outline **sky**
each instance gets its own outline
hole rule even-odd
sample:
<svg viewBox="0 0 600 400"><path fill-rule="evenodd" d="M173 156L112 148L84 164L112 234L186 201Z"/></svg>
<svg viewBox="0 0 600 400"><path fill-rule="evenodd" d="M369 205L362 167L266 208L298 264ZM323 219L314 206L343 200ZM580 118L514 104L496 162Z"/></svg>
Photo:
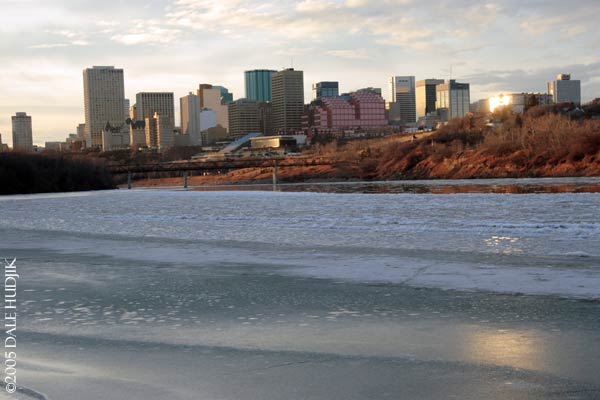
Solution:
<svg viewBox="0 0 600 400"><path fill-rule="evenodd" d="M143 91L171 91L175 93L177 114L178 99L204 83L227 86L236 98L244 97L243 71L250 69L280 69L291 66L304 71L305 97L309 101L312 82L338 80L342 92L370 86L381 87L386 98L389 77L393 75L414 75L418 79L450 77L471 84L471 100L508 92L527 91L546 92L546 83L560 73L570 73L582 82L582 101L600 97L600 36L596 26L600 20L600 1L580 0L571 3L557 0L509 0L490 2L463 0L154 0L0 0L0 131L3 143L12 144L11 115L20 110L32 115L34 144L63 139L84 121L82 70L93 65L112 65L125 70L125 95L134 103L135 93Z"/></svg>

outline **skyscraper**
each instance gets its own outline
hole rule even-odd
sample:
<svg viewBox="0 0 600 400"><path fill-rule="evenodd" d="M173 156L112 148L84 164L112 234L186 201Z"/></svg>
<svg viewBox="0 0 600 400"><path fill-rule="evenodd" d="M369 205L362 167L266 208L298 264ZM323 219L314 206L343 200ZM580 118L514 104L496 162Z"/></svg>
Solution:
<svg viewBox="0 0 600 400"><path fill-rule="evenodd" d="M172 92L142 92L136 94L136 118L145 121L146 127L146 145L149 147L156 147L162 150L172 145L174 141L174 123L175 119L174 108L174 96ZM161 119L158 121L150 121L156 118L157 114Z"/></svg>
<svg viewBox="0 0 600 400"><path fill-rule="evenodd" d="M86 146L91 147L100 147L102 144L102 130L108 123L113 126L121 125L125 120L124 112L125 108L124 83L124 75L122 69L116 69L112 66L95 66L83 70L83 77L85 117L85 126Z"/></svg>
<svg viewBox="0 0 600 400"><path fill-rule="evenodd" d="M214 86L213 84L213 89L217 89L220 91L221 99L221 103L224 104L228 104L232 102L233 100L233 94L229 92L229 90L223 86Z"/></svg>
<svg viewBox="0 0 600 400"><path fill-rule="evenodd" d="M268 102L258 102L258 107L259 131L266 135L273 135L272 118L272 103Z"/></svg>
<svg viewBox="0 0 600 400"><path fill-rule="evenodd" d="M438 84L436 87L436 109L440 114L442 121L447 121L451 119L461 117L467 114L470 109L470 85L467 83L458 83L454 80L450 80L442 84Z"/></svg>
<svg viewBox="0 0 600 400"><path fill-rule="evenodd" d="M240 137L249 133L259 132L260 128L259 119L259 114L258 101L247 99L239 99L229 104L229 132L231 136Z"/></svg>
<svg viewBox="0 0 600 400"><path fill-rule="evenodd" d="M151 117L146 117L145 120L146 145L150 148L154 148L160 151L166 150L174 145L174 133L172 124L170 119L162 116L157 112Z"/></svg>
<svg viewBox="0 0 600 400"><path fill-rule="evenodd" d="M124 98L124 111L125 121L128 117L129 119L130 105L130 100L126 98L125 100Z"/></svg>
<svg viewBox="0 0 600 400"><path fill-rule="evenodd" d="M27 116L26 112L17 112L15 116L12 116L12 127L13 149L17 150L26 151L33 151L32 134L32 120L31 116Z"/></svg>
<svg viewBox="0 0 600 400"><path fill-rule="evenodd" d="M437 79L426 79L424 80L420 80L416 82L416 117L417 119L426 115L431 112L436 111L436 86L439 84L443 84L445 80Z"/></svg>
<svg viewBox="0 0 600 400"><path fill-rule="evenodd" d="M258 102L272 102L272 75L278 71L272 70L259 69L253 70L245 71L245 96L247 99L254 100Z"/></svg>
<svg viewBox="0 0 600 400"><path fill-rule="evenodd" d="M326 97L335 97L339 95L339 83L334 81L323 81L312 85L313 96L313 100L317 100Z"/></svg>
<svg viewBox="0 0 600 400"><path fill-rule="evenodd" d="M172 92L142 92L136 94L136 114L138 119L141 119L149 117L153 117L156 112L163 117L168 118L174 123L174 96Z"/></svg>
<svg viewBox="0 0 600 400"><path fill-rule="evenodd" d="M400 114L403 123L412 123L416 122L416 110L415 87L415 76L392 76L389 81L390 85L390 91L389 102L396 102L400 104Z"/></svg>
<svg viewBox="0 0 600 400"><path fill-rule="evenodd" d="M579 105L581 102L581 89L580 80L571 80L571 74L558 74L556 80L548 82L548 94L551 95L554 103L560 103L564 102L573 103Z"/></svg>
<svg viewBox="0 0 600 400"><path fill-rule="evenodd" d="M85 137L85 123L78 124L78 125L76 129L77 138L80 139L84 139Z"/></svg>
<svg viewBox="0 0 600 400"><path fill-rule="evenodd" d="M301 119L304 108L304 93L303 72L290 68L274 73L272 78L273 130L277 133L283 133L290 134L297 130L301 129Z"/></svg>
<svg viewBox="0 0 600 400"><path fill-rule="evenodd" d="M180 98L181 129L181 133L185 135L189 135L190 143L192 145L196 145L200 144L200 113L201 111L199 97L190 92L188 95Z"/></svg>

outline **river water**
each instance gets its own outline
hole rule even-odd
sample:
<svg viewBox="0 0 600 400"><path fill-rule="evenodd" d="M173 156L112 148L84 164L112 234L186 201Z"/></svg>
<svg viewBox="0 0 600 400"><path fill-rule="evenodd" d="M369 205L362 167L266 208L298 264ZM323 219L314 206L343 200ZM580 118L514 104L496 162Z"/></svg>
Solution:
<svg viewBox="0 0 600 400"><path fill-rule="evenodd" d="M0 197L0 256L18 259L18 381L25 389L7 398L90 399L490 399L599 399L600 395L600 195L596 193L600 180L591 178L512 181L443 181L355 184L284 185L273 193L268 186L219 190L138 190Z"/></svg>

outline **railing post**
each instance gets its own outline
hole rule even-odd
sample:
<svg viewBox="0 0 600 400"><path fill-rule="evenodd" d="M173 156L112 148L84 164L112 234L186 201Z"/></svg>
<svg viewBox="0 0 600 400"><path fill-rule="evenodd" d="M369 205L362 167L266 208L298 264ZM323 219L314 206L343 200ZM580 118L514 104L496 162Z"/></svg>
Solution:
<svg viewBox="0 0 600 400"><path fill-rule="evenodd" d="M277 189L278 177L278 173L277 160L274 160L273 173L273 191L276 191Z"/></svg>
<svg viewBox="0 0 600 400"><path fill-rule="evenodd" d="M128 190L132 189L132 175L131 171L128 171L127 183L128 185Z"/></svg>
<svg viewBox="0 0 600 400"><path fill-rule="evenodd" d="M183 185L184 189L187 189L188 187L188 172L186 171L184 171L183 176Z"/></svg>

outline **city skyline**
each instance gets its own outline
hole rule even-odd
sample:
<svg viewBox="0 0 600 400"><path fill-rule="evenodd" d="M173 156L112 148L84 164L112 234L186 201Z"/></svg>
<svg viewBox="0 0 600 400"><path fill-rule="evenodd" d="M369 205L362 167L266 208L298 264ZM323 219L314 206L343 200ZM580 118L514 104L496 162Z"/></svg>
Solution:
<svg viewBox="0 0 600 400"><path fill-rule="evenodd" d="M566 72L581 80L582 101L587 102L600 94L600 45L595 38L593 23L600 13L600 8L595 1L583 1L576 10L565 14L563 2L547 1L542 10L533 2L502 1L483 5L460 1L436 6L432 3L388 0L374 6L362 0L318 2L313 0L273 3L230 0L217 2L188 0L140 2L133 1L124 6L111 0L103 8L90 15L88 0L72 4L65 1L51 2L7 0L0 16L1 48L4 61L0 67L0 132L11 145L11 115L22 111L33 117L34 144L62 139L84 120L81 70L94 65L112 65L125 71L125 98L133 99L139 91L173 91L177 100L204 82L226 86L237 99L244 97L244 70L263 69L279 70L292 65L303 72L305 104L310 101L312 84L322 81L340 81L340 93L368 86L381 87L387 99L387 79L393 75L414 75L418 79L454 79L471 84L471 102L499 93L520 91L545 92L547 82L561 72ZM333 29L341 24L348 29Z"/></svg>

